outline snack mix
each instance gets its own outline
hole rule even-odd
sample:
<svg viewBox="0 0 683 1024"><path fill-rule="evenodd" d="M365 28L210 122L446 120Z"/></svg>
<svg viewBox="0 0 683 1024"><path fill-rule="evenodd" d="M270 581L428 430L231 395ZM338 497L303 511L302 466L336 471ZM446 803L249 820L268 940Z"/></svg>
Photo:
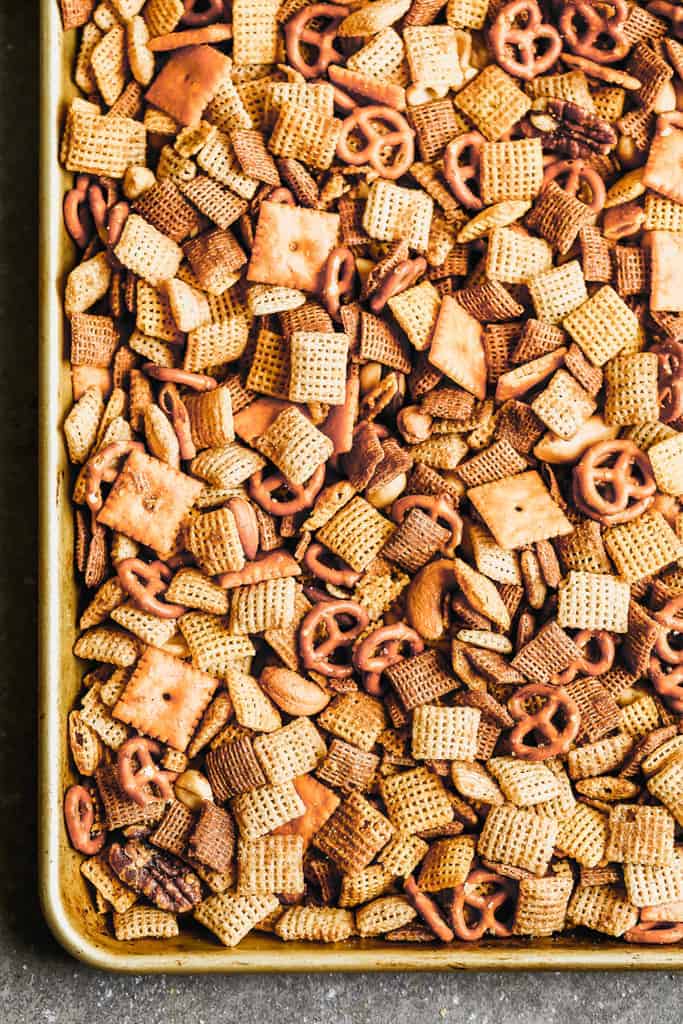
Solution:
<svg viewBox="0 0 683 1024"><path fill-rule="evenodd" d="M683 184L683 7L664 0L350 0L345 4L282 0L61 0L64 28L80 31L74 78L81 92L67 110L59 158L74 180L64 198L64 223L78 256L65 284L74 403L63 425L73 476L76 570L85 590L74 653L86 663L82 692L65 725L78 780L65 794L65 824L104 926L120 940L173 936L196 921L230 948L254 931L321 943L364 937L433 944L552 936L580 928L635 944L683 940Z"/></svg>

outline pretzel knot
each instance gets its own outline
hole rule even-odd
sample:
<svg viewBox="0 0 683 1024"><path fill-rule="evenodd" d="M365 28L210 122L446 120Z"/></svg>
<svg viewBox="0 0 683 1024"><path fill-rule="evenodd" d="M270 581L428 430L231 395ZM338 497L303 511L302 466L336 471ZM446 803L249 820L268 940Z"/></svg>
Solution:
<svg viewBox="0 0 683 1024"><path fill-rule="evenodd" d="M139 558L131 557L120 561L117 565L117 573L120 584L130 596L134 604L143 611L164 619L176 619L188 610L183 606L165 603L158 600L157 596L166 592L173 573L164 562L157 560L151 563L146 563Z"/></svg>
<svg viewBox="0 0 683 1024"><path fill-rule="evenodd" d="M141 442L131 441L114 441L107 445L90 458L86 466L86 501L91 511L95 514L99 512L103 504L101 489L102 483L112 483L117 477L120 467L119 459L135 450L144 451L144 446Z"/></svg>
<svg viewBox="0 0 683 1024"><path fill-rule="evenodd" d="M420 256L413 259L407 259L400 262L384 277L377 289L370 299L369 304L371 309L374 313L379 314L390 298L408 289L427 270L427 262L425 258Z"/></svg>
<svg viewBox="0 0 683 1024"><path fill-rule="evenodd" d="M477 131L470 131L451 141L445 148L443 162L443 170L446 181L457 200L467 209L477 211L483 209L483 202L472 189L470 183L478 183L480 154L481 148L485 141L484 137ZM468 161L460 164L460 157Z"/></svg>
<svg viewBox="0 0 683 1024"><path fill-rule="evenodd" d="M285 26L285 40L287 56L290 64L306 78L312 78L325 73L330 64L344 63L344 56L335 49L333 43L336 37L339 25L349 12L348 8L341 5L320 3L306 6L291 18ZM301 43L314 47L318 50L317 57L313 63L308 63L301 49ZM321 18L330 20L328 26L322 30L316 30L308 26L310 21Z"/></svg>
<svg viewBox="0 0 683 1024"><path fill-rule="evenodd" d="M354 666L364 674L364 685L367 692L376 696L381 694L380 682L382 674L386 669L404 660L405 655L401 653L402 646L407 644L409 648L408 657L414 657L424 651L424 642L417 632L403 622L399 622L374 629L356 648L353 657Z"/></svg>
<svg viewBox="0 0 683 1024"><path fill-rule="evenodd" d="M590 0L566 0L559 17L559 31L572 52L600 64L610 64L622 60L629 52L630 44L623 31L623 26L628 14L627 0L610 0L609 6L595 3ZM612 9L612 14L601 13Z"/></svg>
<svg viewBox="0 0 683 1024"><path fill-rule="evenodd" d="M115 202L115 192L112 200L106 198L102 186L98 184L91 184L88 189L88 202L91 214L100 239L104 245L115 246L118 242L130 211L129 205L126 201Z"/></svg>
<svg viewBox="0 0 683 1024"><path fill-rule="evenodd" d="M66 827L72 846L78 851L87 855L94 855L102 849L105 841L105 835L104 830L92 837L91 832L95 819L93 797L83 785L71 785L65 794L64 809Z"/></svg>
<svg viewBox="0 0 683 1024"><path fill-rule="evenodd" d="M669 638L672 633L677 638L683 631L683 593L667 601L662 608L652 613L652 617L662 628L654 646L654 650L661 659L672 665L683 664L683 648L673 647Z"/></svg>
<svg viewBox="0 0 683 1024"><path fill-rule="evenodd" d="M494 872L483 869L474 869L464 883L459 884L454 890L451 906L451 917L455 935L462 941L477 941L487 933L502 937L509 937L512 933L510 912L506 921L498 920L497 913L514 900L515 888L513 881Z"/></svg>
<svg viewBox="0 0 683 1024"><path fill-rule="evenodd" d="M279 470L264 478L263 470L258 470L249 480L249 494L265 511L273 515L282 516L293 515L312 506L318 493L322 487L325 476L325 464L321 464L309 480L303 485L297 485L288 480ZM287 491L292 497L281 499L275 496L277 491Z"/></svg>
<svg viewBox="0 0 683 1024"><path fill-rule="evenodd" d="M590 202L586 201L586 205L597 214L603 209L606 197L606 191L603 179L599 174L586 160L580 159L555 160L548 164L544 173L543 184L544 188L550 181L555 180L565 192L572 196L577 196L581 199L586 187L590 195Z"/></svg>
<svg viewBox="0 0 683 1024"><path fill-rule="evenodd" d="M313 670L331 678L344 679L352 675L353 671L352 665L335 664L330 660L330 656L340 648L349 647L368 624L368 615L364 608L353 600L334 600L320 603L308 612L302 621L299 632L299 644L303 663L308 670ZM338 621L345 617L352 619L354 623L344 630ZM316 643L321 627L327 635Z"/></svg>
<svg viewBox="0 0 683 1024"><path fill-rule="evenodd" d="M654 688L671 710L678 714L683 714L683 649L673 645L683 631L683 618L679 617L683 609L683 594L671 599L659 610L651 614L660 627L649 664L648 673Z"/></svg>
<svg viewBox="0 0 683 1024"><path fill-rule="evenodd" d="M382 177L389 179L396 179L402 176L413 162L414 152L414 134L405 118L393 108L382 105L370 105L356 108L343 122L337 148L337 156L345 163L357 166L368 164ZM366 143L363 148L352 147L350 136L356 132L362 135ZM377 125L388 126L388 130L383 132L378 129Z"/></svg>
<svg viewBox="0 0 683 1024"><path fill-rule="evenodd" d="M337 568L322 561L323 554L331 555L320 542L313 542L307 547L303 560L304 566L317 577L327 583L337 586L348 588L353 587L361 575L349 567Z"/></svg>
<svg viewBox="0 0 683 1024"><path fill-rule="evenodd" d="M208 0L208 4L205 10L201 11L196 10L199 0L183 0L184 6L184 13L181 19L181 24L195 27L207 25L215 21L222 19L225 15L224 0Z"/></svg>
<svg viewBox="0 0 683 1024"><path fill-rule="evenodd" d="M650 348L658 357L658 397L660 405L660 419L666 423L673 422L683 416L683 343L672 339L668 339Z"/></svg>
<svg viewBox="0 0 683 1024"><path fill-rule="evenodd" d="M323 301L329 315L336 319L339 313L341 296L348 294L352 291L355 273L355 259L351 250L346 247L340 246L332 250L327 259L324 271L322 294Z"/></svg>
<svg viewBox="0 0 683 1024"><path fill-rule="evenodd" d="M584 651L584 655L572 662L563 672L557 673L552 677L553 685L563 686L573 681L578 675L597 676L604 674L612 667L615 655L615 644L612 636L607 630L595 630L583 629L573 639L574 643ZM591 649L598 657L590 658Z"/></svg>
<svg viewBox="0 0 683 1024"><path fill-rule="evenodd" d="M626 523L642 514L654 501L656 485L648 457L631 440L606 440L590 447L574 470L573 491L576 505L584 514L606 526Z"/></svg>
<svg viewBox="0 0 683 1024"><path fill-rule="evenodd" d="M75 186L66 193L63 202L63 214L64 224L68 233L78 247L82 249L86 248L92 234L93 224L88 195L90 180L89 176L84 173L77 176Z"/></svg>
<svg viewBox="0 0 683 1024"><path fill-rule="evenodd" d="M134 736L123 744L119 749L117 757L118 776L120 785L124 792L140 806L144 806L156 798L150 787L152 783L158 790L159 796L166 801L172 799L174 794L172 784L178 773L162 770L154 761L152 755L160 756L162 748L156 741L139 736Z"/></svg>
<svg viewBox="0 0 683 1024"><path fill-rule="evenodd" d="M541 761L567 752L579 732L581 716L577 703L562 689L547 684L533 683L519 689L507 702L510 713L517 723L511 731L509 739L511 752L515 756L527 761ZM526 710L526 700L539 697L547 697L546 701L538 711L531 713ZM537 740L548 741L532 747L524 742L526 738L532 731ZM561 713L565 723L559 729L552 720Z"/></svg>
<svg viewBox="0 0 683 1024"><path fill-rule="evenodd" d="M461 541L463 525L462 520L455 508L452 497L445 492L438 495L409 495L398 499L393 505L391 514L394 521L400 524L411 509L418 508L429 515L433 521L449 530L450 536L447 542L439 549L446 557L453 558L455 554L455 550Z"/></svg>
<svg viewBox="0 0 683 1024"><path fill-rule="evenodd" d="M642 916L640 921L633 927L625 932L623 937L628 942L650 944L671 944L683 940L683 923L670 921L643 921Z"/></svg>
<svg viewBox="0 0 683 1024"><path fill-rule="evenodd" d="M501 9L490 31L490 40L496 61L502 69L514 76L524 79L531 79L548 70L559 57L562 47L560 35L553 26L543 22L541 11L535 0L514 0ZM544 52L538 52L542 46ZM523 27L518 27L521 21Z"/></svg>

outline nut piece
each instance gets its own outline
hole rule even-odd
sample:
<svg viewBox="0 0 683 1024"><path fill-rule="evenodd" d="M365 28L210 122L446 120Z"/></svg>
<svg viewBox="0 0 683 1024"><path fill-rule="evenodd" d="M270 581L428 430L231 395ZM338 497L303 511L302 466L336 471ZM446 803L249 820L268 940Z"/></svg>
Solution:
<svg viewBox="0 0 683 1024"><path fill-rule="evenodd" d="M405 473L400 473L395 477L386 483L372 487L368 487L365 493L366 500L377 509L385 508L393 504L396 499L403 493L407 484L407 477Z"/></svg>
<svg viewBox="0 0 683 1024"><path fill-rule="evenodd" d="M174 790L176 798L191 810L196 811L201 809L203 801L213 801L213 794L209 781L202 773L195 769L188 769L177 778L174 784Z"/></svg>
<svg viewBox="0 0 683 1024"><path fill-rule="evenodd" d="M132 200L138 199L142 194L150 189L157 182L154 173L150 168L140 165L131 165L127 169L124 175L122 186L124 195L127 199Z"/></svg>
<svg viewBox="0 0 683 1024"><path fill-rule="evenodd" d="M409 444L414 444L427 440L431 434L433 422L431 415L423 411L417 406L405 406L399 412L397 418L397 426L405 441Z"/></svg>
<svg viewBox="0 0 683 1024"><path fill-rule="evenodd" d="M322 710L329 702L330 696L321 689L318 685L289 669L277 667L265 667L259 679L262 688L275 704L289 715L296 716L307 716L315 714Z"/></svg>

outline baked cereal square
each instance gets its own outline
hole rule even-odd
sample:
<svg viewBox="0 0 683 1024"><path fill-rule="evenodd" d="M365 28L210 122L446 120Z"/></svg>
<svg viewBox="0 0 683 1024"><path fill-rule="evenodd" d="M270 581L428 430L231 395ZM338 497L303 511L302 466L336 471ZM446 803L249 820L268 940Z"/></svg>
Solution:
<svg viewBox="0 0 683 1024"><path fill-rule="evenodd" d="M217 679L157 648L148 647L140 658L130 679L113 709L113 716L142 732L180 751L185 750L204 711L208 705L218 685Z"/></svg>
<svg viewBox="0 0 683 1024"><path fill-rule="evenodd" d="M202 482L193 479L163 462L135 449L129 456L117 478L97 518L99 522L151 548L163 557L173 550L180 526L203 488Z"/></svg>

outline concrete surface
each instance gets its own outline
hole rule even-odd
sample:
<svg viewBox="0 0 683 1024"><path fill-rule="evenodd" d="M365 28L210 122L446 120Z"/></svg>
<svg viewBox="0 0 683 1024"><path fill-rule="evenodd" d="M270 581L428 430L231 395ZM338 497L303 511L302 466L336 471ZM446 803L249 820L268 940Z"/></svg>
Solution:
<svg viewBox="0 0 683 1024"><path fill-rule="evenodd" d="M35 0L0 0L0 331L0 587L0 985L1 1024L109 1024L195 1024L295 1022L299 1024L370 1024L424 1024L444 1022L578 1024L646 1024L678 1021L678 977L666 974L580 975L439 975L188 977L116 977L88 970L65 955L48 934L37 905L35 867L35 748L36 454L36 236L37 92L38 70Z"/></svg>

